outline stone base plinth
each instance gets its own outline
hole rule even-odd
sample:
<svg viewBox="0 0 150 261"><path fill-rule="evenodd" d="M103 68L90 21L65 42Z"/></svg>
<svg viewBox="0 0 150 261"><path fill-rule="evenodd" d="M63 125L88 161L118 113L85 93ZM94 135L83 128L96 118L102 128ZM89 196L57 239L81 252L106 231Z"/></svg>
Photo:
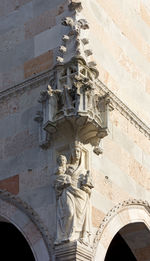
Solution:
<svg viewBox="0 0 150 261"><path fill-rule="evenodd" d="M63 244L55 247L55 261L91 261L92 259L92 249L89 247L85 245L80 243L81 242L75 241L77 242L72 242Z"/></svg>

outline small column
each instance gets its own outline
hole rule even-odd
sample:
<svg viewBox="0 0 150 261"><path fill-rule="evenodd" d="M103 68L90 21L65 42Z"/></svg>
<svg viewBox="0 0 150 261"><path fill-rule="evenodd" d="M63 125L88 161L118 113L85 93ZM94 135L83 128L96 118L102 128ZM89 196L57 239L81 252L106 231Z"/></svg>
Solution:
<svg viewBox="0 0 150 261"><path fill-rule="evenodd" d="M73 242L62 244L60 245L55 247L55 261L92 261L92 251L91 247L85 245L80 243L81 242L75 241L77 242Z"/></svg>

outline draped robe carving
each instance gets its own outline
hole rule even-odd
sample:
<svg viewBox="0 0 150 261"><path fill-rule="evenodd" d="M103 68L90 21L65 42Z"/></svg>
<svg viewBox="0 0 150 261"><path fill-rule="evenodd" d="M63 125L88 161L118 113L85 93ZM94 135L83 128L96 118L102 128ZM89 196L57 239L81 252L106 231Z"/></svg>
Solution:
<svg viewBox="0 0 150 261"><path fill-rule="evenodd" d="M91 190L93 187L89 171L82 167L82 158L81 149L79 146L75 146L72 155L71 163L69 164L64 163L64 169L56 178L55 183L55 187L57 198L57 232L55 244L59 244L75 240L79 240L86 244L89 244L91 229L91 211L90 200ZM62 163L59 164L62 165Z"/></svg>

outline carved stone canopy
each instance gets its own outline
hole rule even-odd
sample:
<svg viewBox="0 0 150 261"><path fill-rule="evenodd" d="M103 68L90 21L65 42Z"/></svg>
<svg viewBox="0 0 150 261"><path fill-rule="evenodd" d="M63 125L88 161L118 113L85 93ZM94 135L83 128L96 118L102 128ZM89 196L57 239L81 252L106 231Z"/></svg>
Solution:
<svg viewBox="0 0 150 261"><path fill-rule="evenodd" d="M74 137L80 141L85 144L89 143L93 146L96 153L99 154L98 150L99 142L103 138L107 135L108 99L107 95L105 96L100 96L99 91L95 84L95 80L98 76L97 71L93 68L88 67L83 59L75 57L71 62L64 65L56 65L53 75L47 88L47 90L42 91L40 96L39 101L42 105L42 114L38 113L40 115L40 121L37 115L36 120L42 122L42 126L43 130L51 136L54 133L59 131L60 126L65 125L66 121L70 123L74 132Z"/></svg>
<svg viewBox="0 0 150 261"><path fill-rule="evenodd" d="M65 129L67 134L70 130L70 129L66 129L68 124L71 126L71 133L74 139L86 144L90 143L94 148L95 153L100 154L102 151L99 146L100 140L106 136L108 132L108 104L109 102L108 95L102 96L99 89L96 84L97 79L99 74L96 68L96 64L92 59L92 52L89 46L88 33L89 25L87 21L77 15L72 15L72 11L78 12L82 7L81 1L75 0L70 0L68 5L70 16L65 17L62 21L62 25L66 27L66 33L62 38L62 44L59 48L56 59L56 64L53 70L53 74L49 82L47 89L41 92L39 101L42 105L42 112L38 112L35 120L39 122L40 127L39 131L40 141L40 146L47 148L50 144L50 138L56 131L59 135L59 130Z"/></svg>

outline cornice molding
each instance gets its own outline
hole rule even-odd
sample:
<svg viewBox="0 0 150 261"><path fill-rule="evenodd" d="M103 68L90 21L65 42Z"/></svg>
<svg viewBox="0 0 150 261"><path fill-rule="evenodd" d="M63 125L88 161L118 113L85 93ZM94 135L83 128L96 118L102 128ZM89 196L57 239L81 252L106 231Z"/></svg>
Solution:
<svg viewBox="0 0 150 261"><path fill-rule="evenodd" d="M97 80L96 83L100 90L103 95L108 94L109 92L110 102L110 106L117 110L132 124L141 132L147 137L150 139L150 129L147 125L147 124L142 121L126 104L122 101L105 85L99 80ZM54 67L52 70L49 70L25 81L16 85L15 85L8 89L0 92L0 101L7 98L11 95L16 95L17 92L23 92L31 88L36 88L43 83L43 84L49 82L49 80L55 69Z"/></svg>
<svg viewBox="0 0 150 261"><path fill-rule="evenodd" d="M51 76L53 73L54 67L53 69L45 71L45 72L38 74L38 75L28 79L9 88L5 90L1 91L0 92L0 102L3 99L7 98L12 95L16 95L17 92L21 93L27 90L28 89L32 88L36 88L37 87L43 83L43 84L49 82L49 80Z"/></svg>
<svg viewBox="0 0 150 261"><path fill-rule="evenodd" d="M103 84L100 80L97 80L97 86L99 86L100 90L101 91L103 95L109 94L110 102L111 109L112 108L118 110L127 120L137 128L142 133L147 137L150 139L150 129L134 112L122 101L110 90L109 90L107 86Z"/></svg>

